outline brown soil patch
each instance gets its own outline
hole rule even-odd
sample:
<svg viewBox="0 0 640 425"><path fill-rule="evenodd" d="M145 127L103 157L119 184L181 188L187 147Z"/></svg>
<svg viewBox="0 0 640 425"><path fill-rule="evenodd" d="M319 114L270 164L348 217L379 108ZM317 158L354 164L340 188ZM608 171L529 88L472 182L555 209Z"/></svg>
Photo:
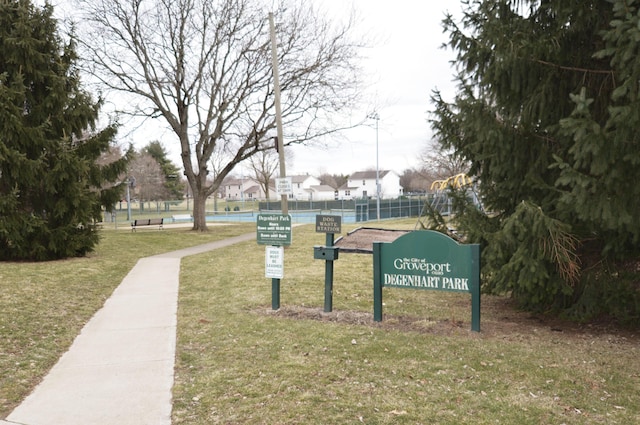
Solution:
<svg viewBox="0 0 640 425"><path fill-rule="evenodd" d="M640 344L640 332L636 330L622 329L609 324L581 324L533 314L516 310L509 298L490 296L484 296L482 308L481 333L471 331L470 317L463 320L451 319L438 319L427 317L406 316L383 314L383 322L373 322L373 312L336 310L325 313L321 307L293 306L286 306L274 311L265 306L254 311L255 313L295 320L312 320L349 325L367 326L373 328L393 331L440 335L465 335L481 339L491 338L514 340L552 336L578 340L584 340L596 337L604 337L613 343L623 343Z"/></svg>

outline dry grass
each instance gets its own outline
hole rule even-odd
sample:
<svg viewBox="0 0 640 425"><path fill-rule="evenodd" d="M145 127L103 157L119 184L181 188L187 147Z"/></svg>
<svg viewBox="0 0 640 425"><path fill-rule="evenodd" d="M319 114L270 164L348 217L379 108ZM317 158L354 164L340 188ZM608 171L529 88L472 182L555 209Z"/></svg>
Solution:
<svg viewBox="0 0 640 425"><path fill-rule="evenodd" d="M271 280L264 278L264 248L252 242L183 260L174 413L174 424L349 424L509 423L622 424L640 422L640 364L636 361L640 350L638 335L549 322L515 311L506 298L484 297L481 334L471 332L469 295L385 288L385 319L380 325L372 322L372 256L360 254L343 254L335 264L333 313L323 313L324 262L313 259L312 245L324 244L324 235L314 233L312 225L294 229L294 244L285 251L285 278L282 282L280 311L271 311Z"/></svg>
<svg viewBox="0 0 640 425"><path fill-rule="evenodd" d="M385 288L385 314L383 323L372 322L372 256L361 254L343 254L335 264L333 313L323 313L324 262L313 259L312 245L324 244L324 235L315 233L312 225L294 228L293 245L285 251L285 272L281 292L281 310L271 311L271 281L264 277L264 247L251 242L183 259L182 266L173 420L174 424L441 424L488 423L621 424L640 423L640 338L637 333L549 321L514 310L507 298L483 297L481 334L470 332L470 299L463 294ZM194 234L185 229L141 232L107 232L97 252L86 258L41 264L3 263L0 273L0 419L27 395L69 345L75 336L139 258L254 230L253 224L218 228L210 234ZM413 221L385 224L412 229Z"/></svg>
<svg viewBox="0 0 640 425"><path fill-rule="evenodd" d="M185 228L160 231L149 231L133 233L129 231L105 231L101 242L96 251L87 257L42 263L18 263L4 262L0 267L0 418L4 418L35 386L68 348L88 319L99 309L139 258L252 231L255 226L247 225L217 226L214 232L204 234L191 232Z"/></svg>

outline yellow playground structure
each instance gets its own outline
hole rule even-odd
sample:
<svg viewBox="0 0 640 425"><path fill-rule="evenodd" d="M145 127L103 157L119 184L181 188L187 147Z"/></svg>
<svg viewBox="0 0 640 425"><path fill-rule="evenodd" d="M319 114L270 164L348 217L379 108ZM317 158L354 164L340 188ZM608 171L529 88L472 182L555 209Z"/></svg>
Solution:
<svg viewBox="0 0 640 425"><path fill-rule="evenodd" d="M452 205L448 191L449 189L465 191L474 204L483 211L482 204L476 190L475 183L472 178L463 173L461 173L442 180L436 180L431 184L430 189L432 193L428 195L415 228L427 228L429 217L428 211L434 211L443 217L452 214Z"/></svg>
<svg viewBox="0 0 640 425"><path fill-rule="evenodd" d="M466 186L471 186L473 183L472 179L464 173L461 173L443 180L435 180L431 185L430 190L443 191L450 187L457 189L462 188Z"/></svg>

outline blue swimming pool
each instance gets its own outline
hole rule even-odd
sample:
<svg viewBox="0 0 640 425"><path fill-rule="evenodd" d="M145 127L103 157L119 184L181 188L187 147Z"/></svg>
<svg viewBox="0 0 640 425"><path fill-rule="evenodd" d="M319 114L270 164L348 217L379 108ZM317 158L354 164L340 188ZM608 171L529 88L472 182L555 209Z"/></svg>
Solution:
<svg viewBox="0 0 640 425"><path fill-rule="evenodd" d="M341 217L343 223L355 223L362 220L357 220L356 212L352 210L343 210L337 211L333 210L325 211L321 210L303 211L295 211L288 211L292 218L293 223L315 223L316 215L320 214L325 215L336 215ZM206 220L209 222L222 221L255 222L257 219L257 215L262 212L257 211L224 211L220 212L207 212ZM275 211L271 210L267 213L276 213L281 214L281 211Z"/></svg>

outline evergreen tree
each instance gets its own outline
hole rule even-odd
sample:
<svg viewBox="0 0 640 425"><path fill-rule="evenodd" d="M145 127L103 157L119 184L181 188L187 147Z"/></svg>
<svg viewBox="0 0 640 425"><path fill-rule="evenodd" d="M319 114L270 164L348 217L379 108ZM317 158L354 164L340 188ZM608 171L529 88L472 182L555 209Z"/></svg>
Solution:
<svg viewBox="0 0 640 425"><path fill-rule="evenodd" d="M182 199L185 192L185 185L180 178L181 173L179 167L172 162L168 157L167 151L161 143L157 141L152 141L142 151L142 153L147 153L157 161L161 168L164 176L164 186L170 199Z"/></svg>
<svg viewBox="0 0 640 425"><path fill-rule="evenodd" d="M487 216L470 209L461 198L458 223L474 241L483 242L484 288L490 291L509 292L524 306L533 309L586 305L592 315L617 309L628 300L612 300L609 306L601 299L584 300L590 294L606 297L612 282L601 277L616 274L614 267L637 257L640 238L640 186L635 183L640 177L640 142L637 132L640 121L639 89L640 73L638 0L470 0L464 2L465 10L460 25L448 16L443 24L450 37L449 46L457 52L459 90L454 102L447 103L435 92L435 117L432 124L443 146L471 163L471 172L478 180L485 207L494 213ZM640 301L636 293L626 314L637 319ZM593 265L598 265L599 280L593 278Z"/></svg>
<svg viewBox="0 0 640 425"><path fill-rule="evenodd" d="M56 21L52 17L52 5L36 8L29 0L0 1L0 260L47 260L83 255L92 250L98 241L96 222L101 216L101 206L112 206L119 199L121 190L119 186L112 184L125 169L126 158L99 167L96 162L102 153L108 150L116 130L114 125L96 133L94 127L98 114L99 105L81 88L73 42L64 44L58 34ZM88 129L94 130L89 137Z"/></svg>

